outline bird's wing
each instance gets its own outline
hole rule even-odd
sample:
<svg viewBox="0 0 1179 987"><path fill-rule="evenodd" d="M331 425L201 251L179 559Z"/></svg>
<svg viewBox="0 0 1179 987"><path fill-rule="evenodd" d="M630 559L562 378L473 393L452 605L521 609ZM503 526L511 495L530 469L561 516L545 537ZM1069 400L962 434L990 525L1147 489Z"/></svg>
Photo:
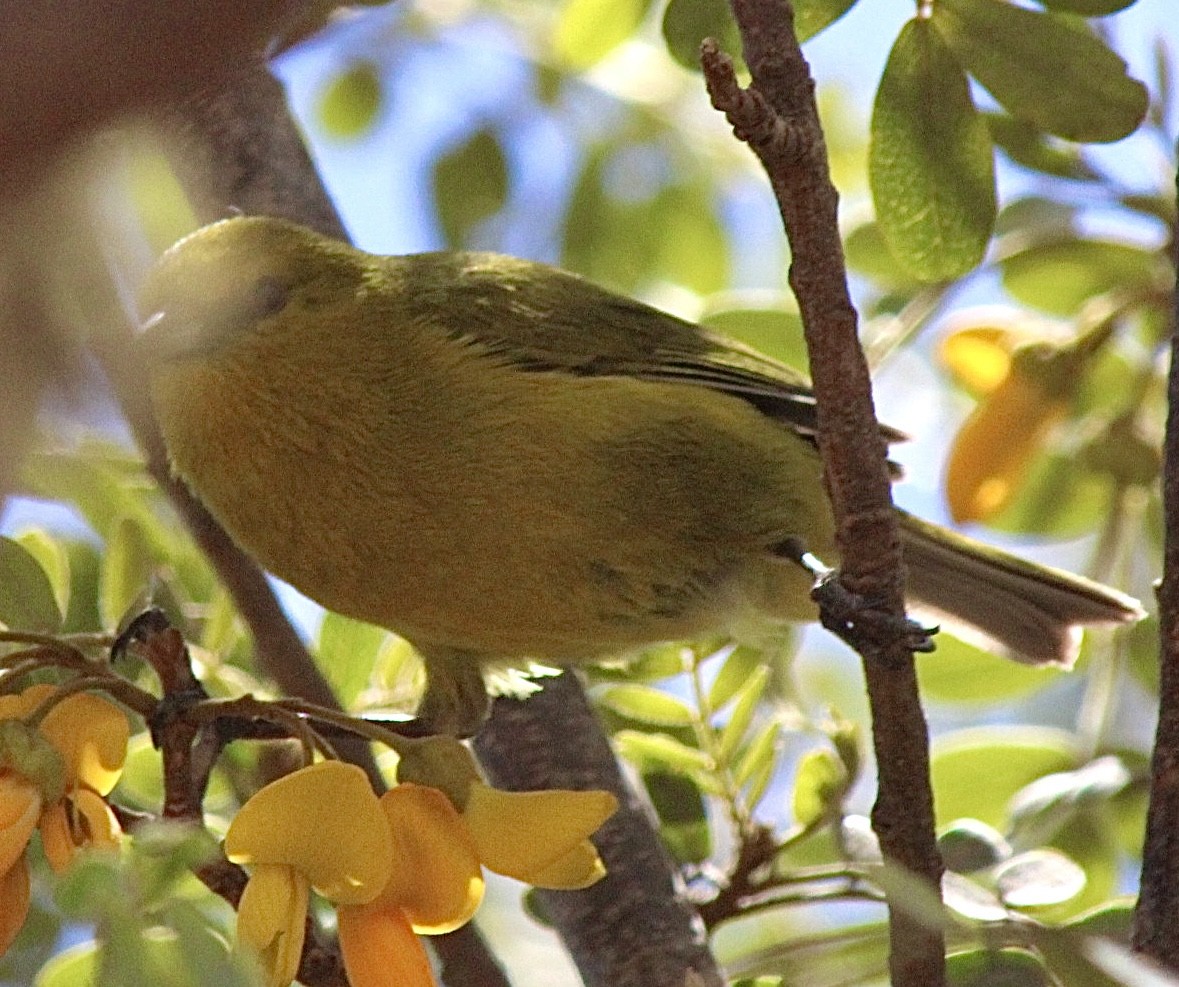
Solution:
<svg viewBox="0 0 1179 987"><path fill-rule="evenodd" d="M764 413L811 437L817 427L814 395L804 374L740 343L713 334L699 326L632 299L615 294L576 275L536 263L493 254L447 253L398 258L418 316L428 321L431 312L446 311L449 332L491 355L524 369L562 372L586 376L621 376L710 387L747 400ZM903 433L883 426L882 432L889 441L904 439ZM414 284L440 287L414 290Z"/></svg>

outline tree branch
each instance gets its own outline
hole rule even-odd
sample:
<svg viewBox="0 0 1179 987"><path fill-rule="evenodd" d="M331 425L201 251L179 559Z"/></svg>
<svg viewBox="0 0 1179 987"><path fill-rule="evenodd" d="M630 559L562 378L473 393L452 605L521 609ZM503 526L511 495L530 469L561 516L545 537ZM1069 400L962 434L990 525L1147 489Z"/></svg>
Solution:
<svg viewBox="0 0 1179 987"><path fill-rule="evenodd" d="M721 987L722 980L707 946L703 925L694 909L678 896L677 873L650 822L647 807L624 780L582 688L572 672L544 681L544 690L523 700L496 699L491 718L474 740L475 748L494 785L515 791L552 787L611 790L619 799L620 808L593 838L608 871L605 879L582 891L538 891L546 912L561 931L587 987Z"/></svg>
<svg viewBox="0 0 1179 987"><path fill-rule="evenodd" d="M1163 578L1158 591L1160 631L1160 705L1151 765L1151 785L1143 853L1140 892L1133 921L1133 948L1171 968L1179 971L1179 827L1175 824L1179 817L1179 334L1179 282L1174 289L1171 359L1168 382L1168 405L1163 462L1164 544ZM1179 240L1173 238L1172 246L1179 271ZM1179 177L1177 173L1176 193L1179 200Z"/></svg>
<svg viewBox="0 0 1179 987"><path fill-rule="evenodd" d="M903 622L903 575L899 536L892 506L885 447L873 409L869 371L857 335L857 316L849 295L837 220L838 194L831 183L810 73L793 31L793 12L787 0L731 0L753 82L748 91L739 87L730 60L709 40L701 50L705 77L714 106L725 112L738 138L748 143L764 165L777 199L792 252L789 282L798 300L808 348L818 409L818 440L836 520L844 584ZM903 636L863 662L871 710L879 782L872 820L886 857L939 889L943 866L936 848L929 770L928 731L918 694L914 662ZM944 982L944 937L908 916L899 901L890 900L890 970L894 986L931 987Z"/></svg>

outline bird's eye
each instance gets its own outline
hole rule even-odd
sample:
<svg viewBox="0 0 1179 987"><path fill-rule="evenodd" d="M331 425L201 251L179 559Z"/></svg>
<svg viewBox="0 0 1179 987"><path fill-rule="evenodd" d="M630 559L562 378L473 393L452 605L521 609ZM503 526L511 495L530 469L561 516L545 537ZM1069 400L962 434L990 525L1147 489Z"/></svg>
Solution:
<svg viewBox="0 0 1179 987"><path fill-rule="evenodd" d="M257 279L253 287L252 302L255 316L260 318L275 314L285 307L289 297L289 288L279 279L270 275L263 275Z"/></svg>

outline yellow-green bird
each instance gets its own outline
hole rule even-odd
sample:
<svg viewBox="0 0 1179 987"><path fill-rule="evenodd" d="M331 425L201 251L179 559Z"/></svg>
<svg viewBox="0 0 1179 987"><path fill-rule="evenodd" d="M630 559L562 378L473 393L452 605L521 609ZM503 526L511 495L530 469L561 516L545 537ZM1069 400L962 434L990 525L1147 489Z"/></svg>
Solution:
<svg viewBox="0 0 1179 987"><path fill-rule="evenodd" d="M814 440L815 406L807 382L795 371L744 346L550 266L489 253L446 252L396 257L374 256L275 218L237 217L202 228L173 246L151 271L141 297L152 397L174 470L244 549L274 573L329 609L391 629L411 641L424 656L429 684L418 714L437 731L469 733L486 713L482 668L495 663L574 663L625 654L656 643L725 632L743 636L773 623L815 619L809 577L782 552L796 538L823 560L835 559L834 527ZM1142 616L1135 600L1093 582L1017 559L901 513L910 599L984 633L1017 661L1068 665L1075 657L1079 625L1122 623Z"/></svg>

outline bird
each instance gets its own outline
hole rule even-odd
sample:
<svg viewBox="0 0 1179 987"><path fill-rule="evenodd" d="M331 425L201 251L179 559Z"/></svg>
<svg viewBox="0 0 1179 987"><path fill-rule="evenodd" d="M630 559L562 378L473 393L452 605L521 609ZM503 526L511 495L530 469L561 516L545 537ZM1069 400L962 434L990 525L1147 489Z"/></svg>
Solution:
<svg viewBox="0 0 1179 987"><path fill-rule="evenodd" d="M279 218L237 215L200 228L167 250L148 273L139 296L147 386L173 471L243 549L268 570L330 610L386 628L409 640L423 657L427 684L416 715L432 731L469 736L487 715L484 670L499 665L572 665L633 654L655 644L721 634L754 641L781 624L816 619L811 576L789 556L794 545L827 562L838 563L834 522L816 446L816 402L805 375L744 345L553 266L492 253L451 251L380 257ZM1026 561L898 510L909 601L983 636L1020 663L1072 665L1082 626L1134 622L1144 613L1134 598L1088 579Z"/></svg>

